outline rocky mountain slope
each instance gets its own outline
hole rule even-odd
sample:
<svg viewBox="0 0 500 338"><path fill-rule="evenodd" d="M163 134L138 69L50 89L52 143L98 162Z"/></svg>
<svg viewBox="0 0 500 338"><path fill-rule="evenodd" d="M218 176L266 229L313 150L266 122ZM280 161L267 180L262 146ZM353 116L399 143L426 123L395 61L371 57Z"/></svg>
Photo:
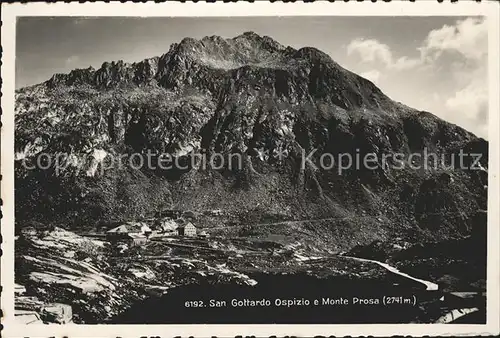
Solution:
<svg viewBox="0 0 500 338"><path fill-rule="evenodd" d="M470 218L480 209L486 209L488 143L459 127L442 120L428 112L415 110L392 100L371 82L343 68L324 53L310 46L298 49L282 46L271 38L248 32L231 39L212 36L198 40L187 38L171 46L166 54L134 63L106 62L98 69L77 69L67 74L57 74L43 83L16 91L16 220L21 225L35 221L73 228L94 227L98 222L121 220L151 215L156 211L173 206L188 210L223 209L244 224L251 220L256 223L270 214L289 220L330 219L322 222L304 223L294 230L293 236L312 238L339 249L396 237L415 241L419 239L442 239L467 235L474 225ZM169 154L186 160L194 152L244 155L242 168L225 168L135 169L127 165L103 171L99 169L112 157L148 152ZM337 162L329 169L321 169L318 165L322 153L362 155L370 153L378 155L378 166L375 170L351 168L339 174ZM50 166L48 170L26 169L26 165L34 164L40 153L66 154L63 171ZM481 170L464 170L450 160L461 151L482 153ZM413 167L423 165L421 157L408 160L408 155L425 151L447 158L447 164L418 169ZM403 169L382 165L382 154L402 154ZM262 227L258 231L287 233L286 227ZM305 167L301 167L303 152L307 156L313 149L317 149ZM286 157L276 157L279 152L285 152Z"/></svg>

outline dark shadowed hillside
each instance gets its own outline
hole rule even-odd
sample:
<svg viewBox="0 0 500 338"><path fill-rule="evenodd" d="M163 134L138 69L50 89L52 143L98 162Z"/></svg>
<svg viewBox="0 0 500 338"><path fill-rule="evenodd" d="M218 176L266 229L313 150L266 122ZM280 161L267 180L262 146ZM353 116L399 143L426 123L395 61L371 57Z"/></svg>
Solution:
<svg viewBox="0 0 500 338"><path fill-rule="evenodd" d="M187 38L172 46L166 54L130 64L122 61L105 62L99 69L77 69L67 74L57 74L44 83L18 90L16 94L16 220L20 226L35 221L74 229L93 228L97 223L150 216L159 210L172 207L189 210L221 209L239 224L263 223L268 215L277 215L284 220L329 219L287 227L259 227L258 232L290 235L300 240L312 240L320 246L333 250L345 250L357 245L397 237L410 241L447 239L468 235L475 225L471 217L480 209L486 209L488 143L459 127L442 120L428 112L418 111L390 99L371 82L343 68L324 53L312 47L297 49L283 46L272 39L249 32L231 39L212 36L198 40ZM98 167L120 154L147 153L169 153L187 159L193 152L219 153L227 158L234 153L243 154L243 165L239 168L226 166L220 169L134 169L127 166L101 171ZM329 169L322 169L317 165L323 153L361 155L373 153L379 157L377 169L353 168L338 172L338 162ZM24 169L23 164L33 165L40 153L67 154L64 170ZM482 153L481 170L464 170L450 160L461 151ZM410 153L421 153L425 150L447 159L447 164L414 169L422 159L406 160ZM402 170L382 163L382 154L404 154ZM305 167L301 166L303 154L308 154L317 149ZM286 157L275 156L285 150Z"/></svg>

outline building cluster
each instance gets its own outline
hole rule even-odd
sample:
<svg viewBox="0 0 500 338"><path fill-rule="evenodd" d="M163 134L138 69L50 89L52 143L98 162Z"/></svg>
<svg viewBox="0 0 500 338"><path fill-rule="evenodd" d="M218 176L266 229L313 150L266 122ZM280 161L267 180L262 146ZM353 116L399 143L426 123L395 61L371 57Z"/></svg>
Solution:
<svg viewBox="0 0 500 338"><path fill-rule="evenodd" d="M175 237L206 238L209 236L207 232L194 226L192 222L183 218L174 219L171 217L177 215L170 215L159 218L151 219L143 221L131 222L127 222L111 229L106 232L106 236L107 240L113 243L124 242L128 244L132 247L144 245L151 237Z"/></svg>

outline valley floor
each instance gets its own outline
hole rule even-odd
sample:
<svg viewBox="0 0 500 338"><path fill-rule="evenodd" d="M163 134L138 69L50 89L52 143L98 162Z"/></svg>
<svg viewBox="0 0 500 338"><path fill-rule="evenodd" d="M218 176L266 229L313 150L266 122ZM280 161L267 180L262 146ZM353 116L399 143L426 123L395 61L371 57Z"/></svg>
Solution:
<svg viewBox="0 0 500 338"><path fill-rule="evenodd" d="M373 259L328 253L312 249L297 242L272 241L252 238L236 238L213 237L208 239L164 237L151 238L145 246L119 249L103 240L79 235L62 229L57 229L34 236L21 236L16 241L16 318L25 323L41 322L74 323L346 323L418 323L449 322L470 317L475 322L484 322L485 294L481 286L455 289L448 284L408 273L401 266L408 266L408 261L383 262ZM237 305L254 300L268 301L268 305Z"/></svg>

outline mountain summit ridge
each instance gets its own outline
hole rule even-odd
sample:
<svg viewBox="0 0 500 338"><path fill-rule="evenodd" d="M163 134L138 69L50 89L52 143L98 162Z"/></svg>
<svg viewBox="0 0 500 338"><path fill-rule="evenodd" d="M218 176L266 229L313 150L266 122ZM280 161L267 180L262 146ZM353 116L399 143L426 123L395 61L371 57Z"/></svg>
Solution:
<svg viewBox="0 0 500 338"><path fill-rule="evenodd" d="M253 32L246 32L236 37L227 39L215 35L207 36L200 39L189 38L185 38L178 43L172 43L168 52L162 55L147 58L137 62L125 62L122 60L103 62L100 68L95 69L91 66L84 69L76 69L67 74L57 73L50 79L45 82L50 86L58 82L63 78L67 79L66 85L72 85L76 73L82 73L93 74L95 77L99 71L104 72L109 69L125 70L131 67L136 73L143 65L154 64L157 68L160 61L165 66L165 60L172 58L177 54L188 56L193 53L211 49L212 54L229 53L227 52L237 53L237 56L241 57L246 53L254 52L257 45L260 49L264 49L269 53L283 50L286 48L274 40L266 36L263 37ZM223 64L218 65L217 62L212 63L207 62L206 66L212 66L215 68L223 66ZM240 67L253 63L251 60L242 61ZM95 85L100 85L95 79L88 84ZM155 70L151 77L156 77L162 75L157 75ZM205 60L196 60L202 62Z"/></svg>
<svg viewBox="0 0 500 338"><path fill-rule="evenodd" d="M307 78L312 71L316 77L310 81L326 81L319 73L323 72L332 77L342 77L336 82L343 83L350 83L349 92L355 95L359 88L367 89L379 96L382 101L389 100L373 83L343 68L328 55L313 47L304 47L297 50L289 46L285 47L268 36L261 36L253 32L246 32L233 38L225 39L219 36L206 36L201 39L185 38L180 42L172 44L168 52L160 56L148 58L138 62L128 63L121 60L104 62L98 70L91 67L83 69L76 69L66 74L56 74L44 83L49 89L62 85L70 86L87 84L98 89L108 89L116 87L131 85L145 86L153 83L169 89L175 89L182 86L179 79L187 76L190 71L197 72L202 72L208 69L219 74L210 74L223 84L235 73L237 78L241 73L253 71L260 72L278 73L273 76L286 76L294 78ZM359 95L350 103L343 103L351 106L358 105L365 99ZM311 91L316 90L315 84L311 82ZM337 88L328 88L330 92Z"/></svg>

